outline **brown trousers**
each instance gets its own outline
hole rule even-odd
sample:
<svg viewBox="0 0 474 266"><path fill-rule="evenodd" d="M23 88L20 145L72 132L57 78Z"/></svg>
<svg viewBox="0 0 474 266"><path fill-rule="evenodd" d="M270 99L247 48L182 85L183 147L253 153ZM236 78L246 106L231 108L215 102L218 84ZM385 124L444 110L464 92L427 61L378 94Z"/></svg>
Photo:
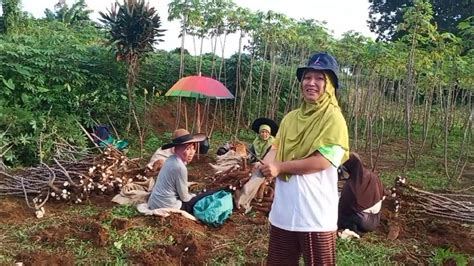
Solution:
<svg viewBox="0 0 474 266"><path fill-rule="evenodd" d="M328 232L294 232L281 229L272 225L271 224L269 245L267 261L267 265L298 265L302 253L305 265L336 265L336 231Z"/></svg>

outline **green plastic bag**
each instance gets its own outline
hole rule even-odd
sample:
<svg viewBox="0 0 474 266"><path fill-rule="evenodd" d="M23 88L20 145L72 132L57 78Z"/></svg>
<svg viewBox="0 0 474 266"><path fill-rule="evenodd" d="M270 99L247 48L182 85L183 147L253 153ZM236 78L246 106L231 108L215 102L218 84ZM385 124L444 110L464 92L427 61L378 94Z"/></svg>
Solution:
<svg viewBox="0 0 474 266"><path fill-rule="evenodd" d="M115 147L115 148L119 150L123 150L128 147L129 144L127 140L117 140L111 136L109 136L108 139L101 141L99 145L101 146L99 147L106 147L107 145L111 145Z"/></svg>
<svg viewBox="0 0 474 266"><path fill-rule="evenodd" d="M233 206L232 194L228 192L222 190L210 195L205 197L201 199L194 205L193 212L195 217L204 223L216 227L221 226L230 216L232 214Z"/></svg>

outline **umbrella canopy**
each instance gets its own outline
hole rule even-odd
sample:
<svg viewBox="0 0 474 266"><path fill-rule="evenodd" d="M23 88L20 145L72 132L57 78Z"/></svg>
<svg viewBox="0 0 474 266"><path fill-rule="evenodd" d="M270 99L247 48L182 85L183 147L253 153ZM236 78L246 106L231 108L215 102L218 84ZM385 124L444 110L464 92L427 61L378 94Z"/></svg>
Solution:
<svg viewBox="0 0 474 266"><path fill-rule="evenodd" d="M177 82L171 87L164 96L177 96L186 97L201 98L224 99L233 99L234 97L230 91L220 82L212 78L207 77L203 76L190 76L182 78Z"/></svg>

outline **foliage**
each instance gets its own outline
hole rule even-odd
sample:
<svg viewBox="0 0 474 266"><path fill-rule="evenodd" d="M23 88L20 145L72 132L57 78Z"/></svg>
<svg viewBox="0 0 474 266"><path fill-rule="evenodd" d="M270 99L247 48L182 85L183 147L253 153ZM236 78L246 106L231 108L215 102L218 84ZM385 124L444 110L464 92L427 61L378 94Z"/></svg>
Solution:
<svg viewBox="0 0 474 266"><path fill-rule="evenodd" d="M129 205L118 205L113 208L111 212L112 212L112 216L115 218L131 218L136 216L139 214L135 206Z"/></svg>
<svg viewBox="0 0 474 266"><path fill-rule="evenodd" d="M99 45L103 42L98 31L91 26L69 27L62 23L56 22L35 21L21 34L4 35L0 40L0 100L1 104L0 121L1 128L8 129L3 138L8 140L13 145L10 153L5 157L11 164L22 163L31 164L54 155L55 144L67 142L80 147L87 147L87 142L76 121L92 126L96 120L104 120L107 113L111 113L120 118L124 100L123 91L117 89L122 81L119 74L121 66L110 60L110 53ZM76 112L79 108L83 112Z"/></svg>
<svg viewBox="0 0 474 266"><path fill-rule="evenodd" d="M369 10L369 24L371 31L377 33L380 40L396 40L406 34L404 31L396 31L396 26L403 21L403 8L414 6L415 1L407 0L386 1L382 0L369 0L370 5ZM472 11L474 8L474 3L469 0L452 1L430 0L430 1L433 6L434 16L434 20L441 32L449 32L457 35L459 32L457 28L458 23L472 16Z"/></svg>
<svg viewBox="0 0 474 266"><path fill-rule="evenodd" d="M101 17L100 21L104 23L104 28L108 30L110 37L109 43L115 46L117 56L129 62L136 56L144 53L153 51L153 46L162 40L158 38L163 36L164 29L160 29L161 25L160 18L155 8L151 7L143 0L134 0L132 1L126 1L121 5L117 2L112 7L107 14L99 12Z"/></svg>
<svg viewBox="0 0 474 266"><path fill-rule="evenodd" d="M0 2L2 5L3 16L0 19L0 33L5 32L9 33L13 33L19 29L22 25L23 20L25 16L20 9L20 0L2 0Z"/></svg>
<svg viewBox="0 0 474 266"><path fill-rule="evenodd" d="M128 94L129 105L127 133L128 135L132 119L132 115L136 118L135 101L135 85L139 71L140 62L146 54L154 50L154 46L163 40L159 39L164 31L161 27L161 20L156 10L143 0L125 0L121 6L117 1L110 11L106 14L99 12L101 17L100 21L104 23L103 27L108 32L109 38L108 44L112 46L115 52L117 61L124 60L128 65L126 86ZM143 149L143 132L138 121L136 125L140 141L140 145Z"/></svg>
<svg viewBox="0 0 474 266"><path fill-rule="evenodd" d="M471 53L474 48L474 16L471 16L465 20L460 22L457 27L458 28L460 37L462 37L463 42L464 50L462 54L464 55L469 53L470 51Z"/></svg>
<svg viewBox="0 0 474 266"><path fill-rule="evenodd" d="M467 265L471 262L469 262L469 257L467 257L461 254L455 252L448 248L438 248L434 251L434 255L431 259L431 263L435 265L445 265L450 263L448 262L454 263L454 265Z"/></svg>
<svg viewBox="0 0 474 266"><path fill-rule="evenodd" d="M89 15L94 11L86 9L87 7L85 0L78 0L70 7L64 2L58 2L54 7L54 11L47 8L44 12L47 20L57 20L62 22L66 24L76 24L80 25L86 23L90 23L91 21Z"/></svg>

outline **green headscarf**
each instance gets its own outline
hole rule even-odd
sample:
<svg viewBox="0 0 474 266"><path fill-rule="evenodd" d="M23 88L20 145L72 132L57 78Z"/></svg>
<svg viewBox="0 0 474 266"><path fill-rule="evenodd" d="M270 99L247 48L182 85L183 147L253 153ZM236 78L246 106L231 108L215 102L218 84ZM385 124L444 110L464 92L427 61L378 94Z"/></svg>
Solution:
<svg viewBox="0 0 474 266"><path fill-rule="evenodd" d="M256 157L259 159L263 159L263 157L268 149L270 148L273 143L275 139L271 134L267 140L260 139L262 138L258 135L252 143L254 148ZM262 124L259 128L259 132L263 131L261 130L267 130L270 134L271 132L271 127L267 125Z"/></svg>
<svg viewBox="0 0 474 266"><path fill-rule="evenodd" d="M335 96L335 89L330 78L324 73L326 82L324 94L314 103L308 103L304 101L300 108L289 113L284 117L282 121L274 143L277 148L276 160L281 162L306 158L322 147L334 145L338 145L343 148L345 152L341 163L345 162L349 157L349 142L347 125L341 111Z"/></svg>

